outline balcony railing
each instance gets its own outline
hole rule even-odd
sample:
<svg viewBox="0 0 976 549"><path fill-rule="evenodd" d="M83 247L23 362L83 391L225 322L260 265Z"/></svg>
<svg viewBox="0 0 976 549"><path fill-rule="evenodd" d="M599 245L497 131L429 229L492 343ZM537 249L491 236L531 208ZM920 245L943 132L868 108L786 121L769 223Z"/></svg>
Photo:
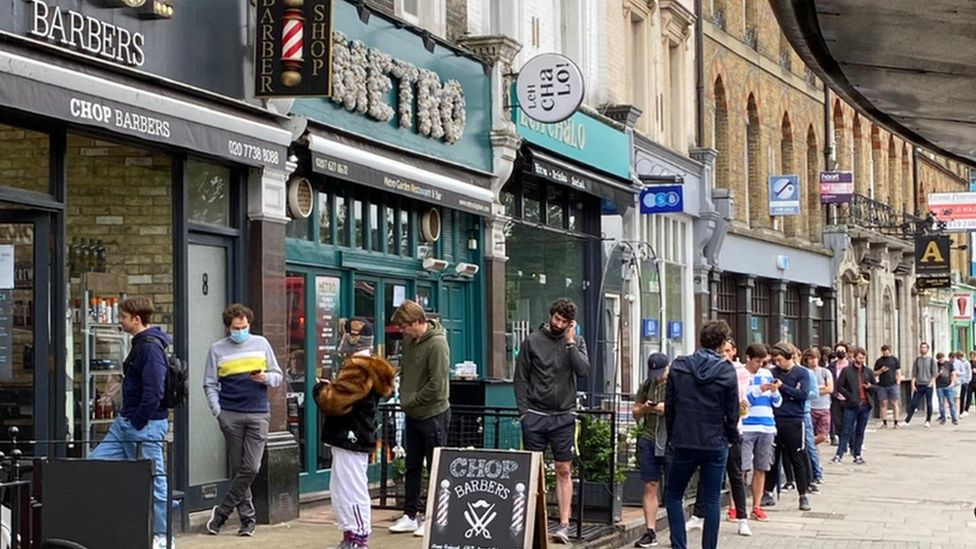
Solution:
<svg viewBox="0 0 976 549"><path fill-rule="evenodd" d="M840 224L857 226L891 236L908 239L926 231L931 225L931 221L897 210L892 206L860 194L854 194L850 203L839 206L833 224Z"/></svg>

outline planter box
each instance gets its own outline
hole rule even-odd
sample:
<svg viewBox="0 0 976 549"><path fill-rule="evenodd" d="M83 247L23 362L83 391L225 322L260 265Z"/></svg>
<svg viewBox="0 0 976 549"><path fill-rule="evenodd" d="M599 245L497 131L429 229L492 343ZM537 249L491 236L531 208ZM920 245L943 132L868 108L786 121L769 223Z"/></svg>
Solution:
<svg viewBox="0 0 976 549"><path fill-rule="evenodd" d="M643 501L644 483L640 478L640 471L636 470L625 470L626 478L623 485L622 501L623 505L630 506L643 506Z"/></svg>
<svg viewBox="0 0 976 549"><path fill-rule="evenodd" d="M619 522L622 518L624 483L616 483L612 495L609 484L602 482L596 482L586 481L584 485L584 509L583 518L584 522L607 523L611 516L613 522ZM550 516L558 516L558 503L554 492L548 492L546 496L547 505L550 511ZM579 483L575 478L572 483L574 488L572 504L571 518L575 519L577 515L577 507Z"/></svg>

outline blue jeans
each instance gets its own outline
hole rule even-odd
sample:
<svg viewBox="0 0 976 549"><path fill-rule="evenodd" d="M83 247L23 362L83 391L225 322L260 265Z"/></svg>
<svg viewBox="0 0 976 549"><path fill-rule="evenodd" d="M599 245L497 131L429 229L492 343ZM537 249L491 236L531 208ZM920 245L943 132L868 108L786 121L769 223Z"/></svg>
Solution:
<svg viewBox="0 0 976 549"><path fill-rule="evenodd" d="M99 460L135 460L137 456L142 459L150 459L154 462L153 517L153 534L165 535L167 531L167 480L162 443L159 441L165 440L169 425L167 419L151 420L143 430L136 430L126 418L119 416L114 421L104 439L90 454L90 459Z"/></svg>
<svg viewBox="0 0 976 549"><path fill-rule="evenodd" d="M704 510L704 525L702 539L702 549L717 549L720 520L720 493L728 455L728 447L718 450L700 450L679 448L675 449L673 457L669 463L665 491L665 504L668 516L671 545L673 549L687 549L687 539L683 501L685 490L694 472L701 467L698 489L703 496Z"/></svg>
<svg viewBox="0 0 976 549"><path fill-rule="evenodd" d="M823 478L823 470L819 458L819 453L816 445L812 417L809 411L805 413L804 423L805 421L805 434L806 448L811 466L813 476L810 480Z"/></svg>
<svg viewBox="0 0 976 549"><path fill-rule="evenodd" d="M860 457L861 453L866 426L869 418L871 408L870 404L860 404L857 409L844 408L843 425L843 430L840 439L836 455L838 458L842 458L850 445L851 452L854 457Z"/></svg>
<svg viewBox="0 0 976 549"><path fill-rule="evenodd" d="M954 387L937 388L938 401L939 407L940 421L945 421L946 417L945 406L946 399L949 401L949 407L952 421L957 422L957 414L955 404L956 391Z"/></svg>
<svg viewBox="0 0 976 549"><path fill-rule="evenodd" d="M931 386L925 385L917 386L911 400L905 422L910 422L917 409L924 403L926 410L926 423L931 421L932 410L931 397L933 389Z"/></svg>

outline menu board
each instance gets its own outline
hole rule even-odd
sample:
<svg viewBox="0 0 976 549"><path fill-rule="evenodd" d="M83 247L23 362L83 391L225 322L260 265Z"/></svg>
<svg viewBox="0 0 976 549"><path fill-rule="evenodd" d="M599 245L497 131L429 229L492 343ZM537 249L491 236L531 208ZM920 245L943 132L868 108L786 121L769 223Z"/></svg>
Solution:
<svg viewBox="0 0 976 549"><path fill-rule="evenodd" d="M339 335L338 331L341 281L339 277L325 276L317 276L315 283L316 322L316 342L317 358L316 367L319 377L330 379L336 367L336 358L338 354Z"/></svg>
<svg viewBox="0 0 976 549"><path fill-rule="evenodd" d="M12 358L13 336L13 292L10 290L0 290L0 380L9 381L13 379L13 362Z"/></svg>

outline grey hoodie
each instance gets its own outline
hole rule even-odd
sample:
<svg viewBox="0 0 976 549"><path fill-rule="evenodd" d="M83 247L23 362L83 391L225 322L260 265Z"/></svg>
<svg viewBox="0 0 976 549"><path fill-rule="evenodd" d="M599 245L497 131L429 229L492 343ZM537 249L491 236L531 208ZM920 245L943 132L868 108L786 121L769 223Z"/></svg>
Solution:
<svg viewBox="0 0 976 549"><path fill-rule="evenodd" d="M585 342L582 337L576 337L574 345L568 345L564 333L554 334L550 331L549 326L544 324L523 341L516 363L514 377L514 387L517 404L520 414L526 414L529 410L544 414L559 414L574 411L576 398L576 377L588 375L590 368Z"/></svg>

